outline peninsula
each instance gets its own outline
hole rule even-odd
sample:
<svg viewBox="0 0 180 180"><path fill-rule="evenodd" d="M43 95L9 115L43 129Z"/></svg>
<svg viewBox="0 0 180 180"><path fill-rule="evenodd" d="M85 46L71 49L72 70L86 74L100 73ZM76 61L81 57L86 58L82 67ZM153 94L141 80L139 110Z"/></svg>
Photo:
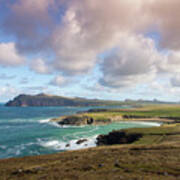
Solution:
<svg viewBox="0 0 180 180"><path fill-rule="evenodd" d="M68 116L63 116L50 120L56 122L60 125L77 125L75 126L84 125L101 125L122 121L138 121L155 122L170 123L168 124L176 123L180 123L180 112L178 111L179 107L180 106L174 105L151 105L147 106L144 106L140 108L119 109L90 109L89 111L85 112L80 112L76 114Z"/></svg>
<svg viewBox="0 0 180 180"><path fill-rule="evenodd" d="M156 100L156 99L151 101L149 100L132 100L128 99L124 101L108 100L94 99L90 99L78 97L66 97L62 96L52 95L41 93L40 94L34 95L21 94L16 97L12 100L9 101L4 105L9 106L18 106L22 107L31 106L113 106L130 105L136 107L143 106L141 105L160 104L173 104L175 103L169 102L164 102Z"/></svg>
<svg viewBox="0 0 180 180"><path fill-rule="evenodd" d="M110 101L94 99L89 99L77 97L73 98L51 95L42 93L40 94L34 95L30 95L22 94L16 97L12 100L6 103L6 106L19 106L23 107L30 106L95 106L112 105L119 105L123 104L122 102L118 101Z"/></svg>

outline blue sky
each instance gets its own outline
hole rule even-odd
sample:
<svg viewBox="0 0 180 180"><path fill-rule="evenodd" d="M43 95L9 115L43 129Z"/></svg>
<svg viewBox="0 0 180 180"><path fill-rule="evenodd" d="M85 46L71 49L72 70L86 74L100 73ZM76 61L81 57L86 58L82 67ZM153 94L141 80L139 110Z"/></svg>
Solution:
<svg viewBox="0 0 180 180"><path fill-rule="evenodd" d="M72 1L54 0L22 0L10 1L0 0L0 102L5 102L20 94L32 94L45 93L65 96L120 100L129 99L157 99L167 101L180 101L179 95L180 91L180 36L176 29L180 28L180 23L175 20L174 8L180 7L179 0L168 1L159 0L157 4L150 0L144 2L140 0L129 1L119 0L108 0L105 5L102 0L89 0L85 1L81 0Z"/></svg>

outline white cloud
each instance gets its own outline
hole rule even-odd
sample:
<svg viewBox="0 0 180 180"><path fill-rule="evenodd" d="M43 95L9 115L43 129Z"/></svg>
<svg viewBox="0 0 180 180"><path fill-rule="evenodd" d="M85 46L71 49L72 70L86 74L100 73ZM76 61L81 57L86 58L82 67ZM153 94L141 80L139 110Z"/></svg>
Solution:
<svg viewBox="0 0 180 180"><path fill-rule="evenodd" d="M60 75L58 76L56 76L50 83L50 85L57 86L61 87L67 84L68 82L68 80L64 77Z"/></svg>
<svg viewBox="0 0 180 180"><path fill-rule="evenodd" d="M17 66L23 64L25 60L24 57L23 57L19 54L18 53L15 47L15 43L0 43L0 65L7 66Z"/></svg>
<svg viewBox="0 0 180 180"><path fill-rule="evenodd" d="M156 30L158 30L160 34L161 38L161 46L164 48L176 50L180 50L180 35L179 37L180 22L178 17L180 17L180 1L178 0L155 0L151 0L150 3L145 3L145 6L144 11L148 14L149 18L153 19L154 20L150 23L153 24L155 27L156 25Z"/></svg>
<svg viewBox="0 0 180 180"><path fill-rule="evenodd" d="M174 75L171 79L171 81L170 81L172 86L175 87L180 87L180 74L178 74Z"/></svg>
<svg viewBox="0 0 180 180"><path fill-rule="evenodd" d="M58 71L66 77L58 76L51 83L55 85L61 86L67 83L67 75L75 76L76 75L89 73L97 64L101 66L100 72L103 76L101 79L101 85L114 88L134 86L138 84L146 84L161 76L163 71L169 79L173 76L171 83L173 86L178 84L178 80L176 73L180 73L180 38L179 34L180 24L178 17L180 16L180 0L146 0L72 0L68 1L62 0L25 0L17 0L9 8L5 21L2 28L8 35L11 34L16 38L16 47L14 43L0 43L0 64L12 66L23 64L24 58L17 53L16 48L21 52L31 53L35 51L44 56L50 53L50 57L55 57L49 64L45 59L41 58L32 61L30 68L36 72L44 74ZM160 48L156 48L155 43L157 39L153 40L144 36L153 31L159 33L160 39L160 46L165 49L166 55ZM104 63L98 60L99 55L107 52L111 52L109 56L105 58ZM66 8L63 7L66 2ZM114 51L110 50L117 49Z"/></svg>
<svg viewBox="0 0 180 180"><path fill-rule="evenodd" d="M180 51L169 51L169 52L162 61L160 61L158 66L159 70L159 72L171 73L172 74L176 73L180 73Z"/></svg>
<svg viewBox="0 0 180 180"><path fill-rule="evenodd" d="M62 21L64 21L56 29L53 35L52 44L56 54L55 67L61 71L70 74L76 74L89 72L90 69L92 69L97 61L97 56L101 53L118 45L120 36L123 31L130 30L127 28L135 29L136 24L133 17L138 15L139 9L141 6L141 0L131 1L120 1L114 0L105 2L103 1L90 0L84 1L78 0L80 1L73 1L70 5ZM127 14L126 10L128 8L131 13Z"/></svg>
<svg viewBox="0 0 180 180"><path fill-rule="evenodd" d="M115 87L134 86L138 85L140 83L146 83L153 80L155 78L156 74L156 64L158 64L158 62L162 60L163 56L161 56L158 52L155 47L154 41L148 38L144 38L143 36L139 35L138 36L129 34L125 34L125 36L122 36L118 49L117 48L115 55L114 53L107 57L102 64L102 68L103 76L100 82L105 86Z"/></svg>
<svg viewBox="0 0 180 180"><path fill-rule="evenodd" d="M18 95L19 93L19 92L16 88L11 86L8 84L6 86L2 86L0 87L0 91L1 101L4 101L8 98L13 98L13 97Z"/></svg>
<svg viewBox="0 0 180 180"><path fill-rule="evenodd" d="M43 74L47 74L51 72L51 66L46 63L43 59L39 58L37 59L33 59L30 65L31 69L32 70L36 72L36 73Z"/></svg>

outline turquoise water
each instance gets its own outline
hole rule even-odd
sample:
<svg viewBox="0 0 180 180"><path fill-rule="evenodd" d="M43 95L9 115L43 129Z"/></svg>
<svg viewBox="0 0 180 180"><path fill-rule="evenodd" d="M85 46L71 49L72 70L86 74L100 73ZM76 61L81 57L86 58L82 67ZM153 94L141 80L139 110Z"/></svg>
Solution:
<svg viewBox="0 0 180 180"><path fill-rule="evenodd" d="M82 148L91 147L95 146L95 139L98 134L105 134L115 129L122 129L134 127L145 127L150 125L145 124L135 123L116 123L108 125L102 126L67 127L59 127L56 123L48 122L50 118L56 117L64 115L69 115L75 113L79 111L83 111L93 108L91 107L6 107L0 104L0 158L20 157L24 156L44 154L48 154L62 151L72 149L77 149ZM89 140L81 145L77 145L76 141L81 138L86 138ZM65 146L69 143L68 147ZM113 108L111 107L105 107L108 108Z"/></svg>

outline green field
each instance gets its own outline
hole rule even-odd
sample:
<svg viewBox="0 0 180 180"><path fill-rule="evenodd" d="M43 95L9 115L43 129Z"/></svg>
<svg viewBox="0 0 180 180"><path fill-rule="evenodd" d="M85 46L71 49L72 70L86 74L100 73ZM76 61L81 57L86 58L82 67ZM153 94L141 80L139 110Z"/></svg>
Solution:
<svg viewBox="0 0 180 180"><path fill-rule="evenodd" d="M121 116L133 116L139 118L156 118L154 117L160 118L164 118L175 119L180 120L180 106L178 105L152 105L150 106L145 106L141 108L123 109L110 109L106 111L102 111L89 113L86 113L86 115L90 116L96 119L107 119L108 117Z"/></svg>

